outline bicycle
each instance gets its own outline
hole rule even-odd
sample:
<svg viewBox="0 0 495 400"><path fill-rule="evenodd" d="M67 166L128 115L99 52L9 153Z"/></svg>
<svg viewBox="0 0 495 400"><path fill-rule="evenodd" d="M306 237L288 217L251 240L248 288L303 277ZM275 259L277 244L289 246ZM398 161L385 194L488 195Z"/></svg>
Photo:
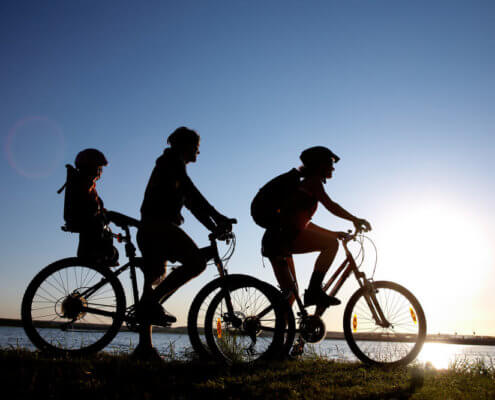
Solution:
<svg viewBox="0 0 495 400"><path fill-rule="evenodd" d="M347 257L322 288L331 296L335 296L352 273L359 284L359 289L352 295L345 308L343 319L344 336L351 350L359 360L367 364L378 365L404 365L414 360L422 348L426 335L426 319L423 309L414 295L404 287L394 282L373 280L374 272L370 279L359 268L364 260L364 239L370 239L356 231L340 239ZM326 337L326 327L321 317L327 308L317 307L314 314L309 313L295 289L284 293L279 292L286 305L284 311L285 339L279 354L287 356L292 348L294 355L302 354L304 343L318 343ZM219 294L211 302L205 317L205 332L208 345L216 357L230 364L233 360L223 349L220 326L229 324L224 319L221 305L223 296ZM348 247L349 241L357 241L362 246L357 257L363 255L359 267ZM297 322L289 302L291 296L295 296L295 303L297 307ZM262 319L266 313L271 312L269 307L257 312L257 318ZM295 333L300 334L298 341L294 344ZM293 276L293 287L297 287ZM267 327L264 332L271 328Z"/></svg>
<svg viewBox="0 0 495 400"><path fill-rule="evenodd" d="M123 266L113 268L95 264L77 257L61 259L45 267L35 276L26 289L22 302L21 313L24 329L29 338L38 349L60 355L85 355L99 351L108 345L118 333L124 322L130 331L139 331L139 322L135 313L135 305L140 299L137 281L136 268L142 268L143 259L136 256L136 248L131 240L130 227L139 227L139 221L116 212L108 212L111 222L123 230L125 234L111 234L120 242L125 244L125 252L129 261ZM235 235L231 232L220 231L209 234L210 246L200 249L206 260L212 260L218 270L220 277L210 282L202 288L192 302L188 315L188 334L193 348L201 359L211 357L206 342L201 336L204 311L215 294L222 293L230 300L229 293L242 287L241 291L254 294L257 298L262 298L273 307L266 315L264 321L272 327L271 339L264 342L264 347L259 346L258 356L249 355L245 361L252 362L278 351L283 340L283 327L280 323L281 319L281 308L276 302L280 299L275 288L251 276L236 274L229 275L224 261L228 261L232 255L235 247ZM132 288L133 305L127 307L125 293L119 276L129 269ZM225 240L232 244L227 257L220 257L216 240ZM241 316L234 311L233 301L228 301L233 322L242 326L248 316ZM235 219L229 222L236 223Z"/></svg>

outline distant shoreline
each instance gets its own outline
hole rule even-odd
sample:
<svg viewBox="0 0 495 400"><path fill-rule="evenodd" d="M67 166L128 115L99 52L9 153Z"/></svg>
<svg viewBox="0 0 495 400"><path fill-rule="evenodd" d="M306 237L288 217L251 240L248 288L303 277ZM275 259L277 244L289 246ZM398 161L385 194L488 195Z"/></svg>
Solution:
<svg viewBox="0 0 495 400"><path fill-rule="evenodd" d="M495 337L491 336L458 335L439 334L428 334L425 342L430 343L461 344L459 345L482 345L495 346ZM180 326L178 327L153 327L153 332L160 333L187 334L188 332L186 326ZM22 327L22 321L17 319L10 319L0 318L0 326ZM325 340L345 340L343 332L327 332ZM129 330L123 324L121 331L125 332ZM373 340L372 338L362 339L365 340Z"/></svg>

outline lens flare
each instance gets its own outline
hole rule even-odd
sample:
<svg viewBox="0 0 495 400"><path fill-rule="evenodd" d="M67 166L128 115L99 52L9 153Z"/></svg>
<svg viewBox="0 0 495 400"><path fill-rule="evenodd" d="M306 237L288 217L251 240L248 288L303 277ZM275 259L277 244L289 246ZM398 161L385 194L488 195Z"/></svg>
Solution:
<svg viewBox="0 0 495 400"><path fill-rule="evenodd" d="M5 145L5 151L7 159L11 167L19 174L28 178L41 178L48 177L62 161L64 150L64 137L61 129L54 121L42 116L30 116L19 121L10 129Z"/></svg>

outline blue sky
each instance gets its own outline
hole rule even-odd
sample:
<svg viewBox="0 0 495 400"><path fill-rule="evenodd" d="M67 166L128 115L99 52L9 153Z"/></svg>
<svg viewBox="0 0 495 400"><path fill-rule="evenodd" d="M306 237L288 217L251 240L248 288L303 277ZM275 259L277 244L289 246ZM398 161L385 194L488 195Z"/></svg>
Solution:
<svg viewBox="0 0 495 400"><path fill-rule="evenodd" d="M198 162L187 169L207 198L223 213L239 219L237 251L230 265L231 272L248 273L275 283L270 266L263 270L259 248L262 231L250 220L249 204L257 189L272 177L299 164L298 154L311 145L326 145L343 158L327 188L331 197L350 211L371 221L379 251L378 278L398 281L414 291L424 304L432 331L495 334L495 320L490 309L495 273L495 255L493 250L495 150L494 118L495 94L495 5L489 1L341 1L180 1L150 1L143 5L128 1L3 1L0 6L0 84L3 102L0 112L0 130L3 148L0 173L4 188L2 200L0 317L18 317L23 290L36 272L51 261L75 254L76 237L61 232L63 198L55 193L65 180L65 163L72 163L77 152L90 146L102 149L110 163L97 187L107 207L138 217L145 186L169 133L182 124L197 130L202 138ZM209 270L174 296L166 307L179 316L179 325L184 325L186 308L199 288L214 277L214 270ZM207 245L206 232L187 212L185 228L200 245ZM314 255L296 257L299 280L305 287L311 272ZM329 228L346 229L351 226L319 210L313 221ZM339 309L327 317L330 328L341 329ZM343 300L352 292L352 284L342 295Z"/></svg>

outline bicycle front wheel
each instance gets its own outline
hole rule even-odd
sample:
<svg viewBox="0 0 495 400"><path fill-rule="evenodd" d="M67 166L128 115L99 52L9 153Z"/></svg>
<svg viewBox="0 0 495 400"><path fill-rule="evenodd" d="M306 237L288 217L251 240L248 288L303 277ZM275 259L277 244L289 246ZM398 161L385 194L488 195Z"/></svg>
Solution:
<svg viewBox="0 0 495 400"><path fill-rule="evenodd" d="M377 281L372 284L374 296L369 289L362 288L355 292L349 301L344 312L343 327L346 340L356 357L366 364L379 365L405 365L414 360L422 348L426 335L426 319L422 307L414 295L402 286L392 282L384 281ZM375 320L375 315L380 316ZM381 312L384 318L380 317Z"/></svg>
<svg viewBox="0 0 495 400"><path fill-rule="evenodd" d="M23 298L21 312L23 324L26 334L36 347L41 350L61 355L84 355L99 351L109 344L119 331L125 314L126 304L124 291L121 284L110 269L86 264L77 258L67 258L56 262L48 266L36 275L27 288Z"/></svg>
<svg viewBox="0 0 495 400"><path fill-rule="evenodd" d="M238 282L244 282L257 279L247 275L234 274L223 277L220 277L210 282L201 289L196 296L191 304L188 314L188 333L191 345L197 356L203 360L208 360L213 358L211 351L209 349L204 333L204 324L207 311L211 302L223 287L227 287L228 283Z"/></svg>
<svg viewBox="0 0 495 400"><path fill-rule="evenodd" d="M217 360L228 364L241 363L254 363L259 361L278 357L283 349L285 321L283 298L278 290L272 286L256 279L250 279L229 283L227 288L222 289L211 302L205 317L205 333L207 342L211 351Z"/></svg>

